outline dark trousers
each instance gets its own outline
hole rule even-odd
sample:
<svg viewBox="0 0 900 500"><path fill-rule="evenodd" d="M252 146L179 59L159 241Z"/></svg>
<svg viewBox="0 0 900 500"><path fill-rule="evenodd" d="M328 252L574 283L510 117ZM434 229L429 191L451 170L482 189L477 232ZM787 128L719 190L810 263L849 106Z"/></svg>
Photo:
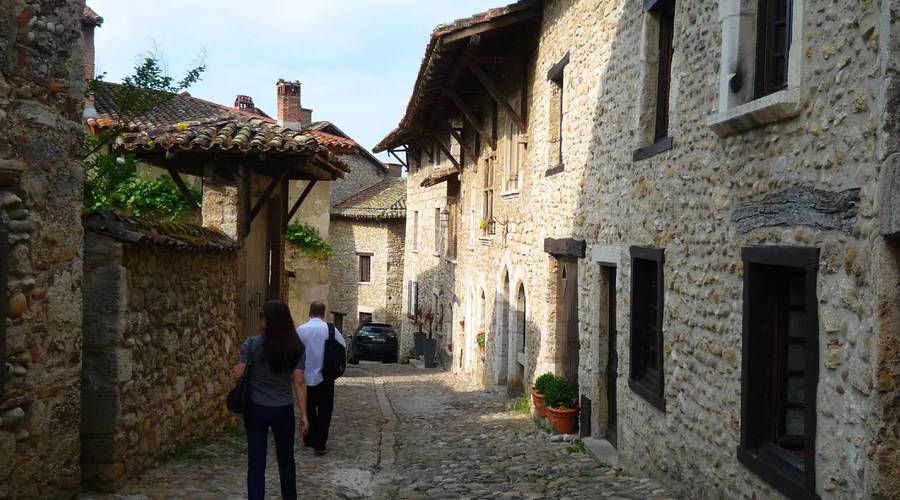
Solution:
<svg viewBox="0 0 900 500"><path fill-rule="evenodd" d="M248 462L247 483L249 500L263 500L265 493L265 475L267 452L268 431L271 427L274 438L281 488L281 495L284 500L296 500L296 471L294 455L295 418L293 405L278 407L269 407L252 403L244 415L244 420L248 444Z"/></svg>
<svg viewBox="0 0 900 500"><path fill-rule="evenodd" d="M317 386L307 386L307 410L310 429L304 440L305 444L312 447L317 450L325 450L333 411L334 401L334 381L328 382L323 380Z"/></svg>

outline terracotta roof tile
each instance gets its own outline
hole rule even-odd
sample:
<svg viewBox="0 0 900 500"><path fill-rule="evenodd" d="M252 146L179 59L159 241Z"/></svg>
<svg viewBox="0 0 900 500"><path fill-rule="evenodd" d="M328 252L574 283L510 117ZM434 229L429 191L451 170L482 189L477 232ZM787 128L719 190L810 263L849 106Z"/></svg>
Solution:
<svg viewBox="0 0 900 500"><path fill-rule="evenodd" d="M430 187L440 183L446 181L450 178L459 174L459 170L457 168L450 166L444 166L436 169L425 178L419 185L423 187Z"/></svg>
<svg viewBox="0 0 900 500"><path fill-rule="evenodd" d="M86 230L94 233L101 234L126 243L164 246L184 251L213 253L230 252L239 248L238 242L224 234L213 229L184 223L164 222L130 218L107 211L103 211L84 216L81 221Z"/></svg>
<svg viewBox="0 0 900 500"><path fill-rule="evenodd" d="M362 219L389 219L406 218L406 179L390 178L382 181L349 197L343 201L335 205L331 212L333 216Z"/></svg>

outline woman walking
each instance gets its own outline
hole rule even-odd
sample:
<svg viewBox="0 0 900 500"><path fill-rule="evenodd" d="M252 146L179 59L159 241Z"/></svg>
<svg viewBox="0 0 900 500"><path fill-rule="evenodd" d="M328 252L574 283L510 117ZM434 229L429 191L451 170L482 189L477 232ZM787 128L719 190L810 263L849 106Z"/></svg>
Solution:
<svg viewBox="0 0 900 500"><path fill-rule="evenodd" d="M297 400L300 410L299 431L303 437L309 430L306 407L307 391L304 376L304 348L297 335L289 309L283 302L271 301L264 305L263 335L246 338L240 349L239 362L234 371L235 381L245 374L249 359L250 407L243 413L248 445L248 469L247 476L248 498L252 500L263 500L265 492L265 477L268 431L271 427L275 443L281 488L281 495L284 500L296 500L296 471L294 455L295 423L293 396Z"/></svg>

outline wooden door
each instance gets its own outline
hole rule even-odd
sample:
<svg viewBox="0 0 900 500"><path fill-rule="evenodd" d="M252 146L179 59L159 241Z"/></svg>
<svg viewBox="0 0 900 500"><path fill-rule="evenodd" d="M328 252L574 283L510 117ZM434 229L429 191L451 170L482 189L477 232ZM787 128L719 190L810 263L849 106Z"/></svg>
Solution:
<svg viewBox="0 0 900 500"><path fill-rule="evenodd" d="M606 378L607 418L607 423L605 437L613 446L617 446L617 374L618 364L616 318L616 267L603 267L606 289L605 328L608 338L608 351L605 374Z"/></svg>
<svg viewBox="0 0 900 500"><path fill-rule="evenodd" d="M558 263L557 327L558 343L557 361L562 375L566 377L573 386L578 390L578 377L580 344L578 336L578 303L577 260L569 258L559 258Z"/></svg>
<svg viewBox="0 0 900 500"><path fill-rule="evenodd" d="M261 321L263 305L267 299L269 291L270 268L269 264L270 254L268 231L269 210L263 208L256 216L244 241L245 261L245 291L244 309L245 331L247 336L259 335L261 331ZM257 196L251 196L252 205L257 202Z"/></svg>

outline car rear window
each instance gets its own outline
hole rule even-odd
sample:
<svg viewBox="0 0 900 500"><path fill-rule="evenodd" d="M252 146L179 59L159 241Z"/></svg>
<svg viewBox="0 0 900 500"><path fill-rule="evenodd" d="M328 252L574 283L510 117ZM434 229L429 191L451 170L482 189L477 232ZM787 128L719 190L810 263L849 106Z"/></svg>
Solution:
<svg viewBox="0 0 900 500"><path fill-rule="evenodd" d="M393 329L388 326L364 326L361 331L376 333L393 333Z"/></svg>

